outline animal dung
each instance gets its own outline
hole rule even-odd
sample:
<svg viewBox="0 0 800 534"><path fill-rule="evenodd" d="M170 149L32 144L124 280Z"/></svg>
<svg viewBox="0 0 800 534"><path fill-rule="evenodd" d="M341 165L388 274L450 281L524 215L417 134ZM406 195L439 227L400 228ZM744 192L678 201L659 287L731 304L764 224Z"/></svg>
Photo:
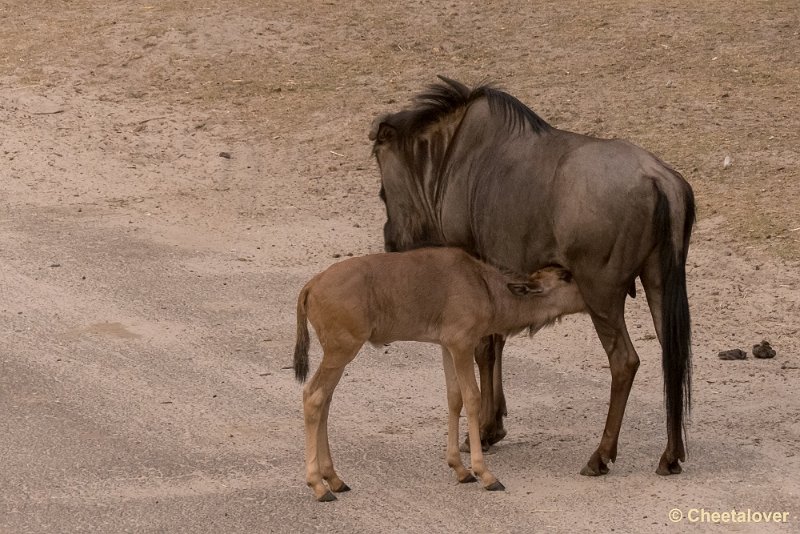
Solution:
<svg viewBox="0 0 800 534"><path fill-rule="evenodd" d="M724 360L743 360L747 358L747 354L743 350L736 348L738 349L733 349L724 351L720 351L718 354L719 359Z"/></svg>
<svg viewBox="0 0 800 534"><path fill-rule="evenodd" d="M765 340L760 343L753 346L752 353L755 358L762 359L767 359L774 358L777 352L773 349L768 341ZM721 351L718 354L719 359L724 360L742 360L747 359L747 353L739 348Z"/></svg>
<svg viewBox="0 0 800 534"><path fill-rule="evenodd" d="M755 357L761 359L765 359L774 358L776 355L776 351L773 349L768 341L765 340L760 343L753 346L752 352Z"/></svg>

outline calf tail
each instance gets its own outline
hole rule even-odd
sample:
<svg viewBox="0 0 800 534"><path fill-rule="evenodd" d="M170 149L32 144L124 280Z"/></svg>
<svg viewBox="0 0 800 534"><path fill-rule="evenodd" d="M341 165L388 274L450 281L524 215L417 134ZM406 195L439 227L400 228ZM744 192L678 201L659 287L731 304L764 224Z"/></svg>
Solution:
<svg viewBox="0 0 800 534"><path fill-rule="evenodd" d="M655 231L661 237L660 256L659 260L663 292L662 301L662 362L668 434L673 439L679 439L685 431L685 418L689 415L691 404L691 329L686 280L686 264L689 240L695 218L695 206L692 190L678 173L674 173L681 184L681 193L671 205L664 191L658 190L656 210L654 216ZM674 225L680 225L678 231L673 230Z"/></svg>
<svg viewBox="0 0 800 534"><path fill-rule="evenodd" d="M309 289L306 285L301 291L298 298L297 309L297 330L293 364L296 380L302 383L306 381L309 368L309 359L308 354L310 341L307 323L306 302Z"/></svg>

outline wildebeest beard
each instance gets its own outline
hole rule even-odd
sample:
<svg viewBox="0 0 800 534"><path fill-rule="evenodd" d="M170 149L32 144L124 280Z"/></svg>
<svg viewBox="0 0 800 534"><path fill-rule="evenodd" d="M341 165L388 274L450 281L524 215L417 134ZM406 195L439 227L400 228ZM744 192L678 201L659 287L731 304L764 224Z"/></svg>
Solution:
<svg viewBox="0 0 800 534"><path fill-rule="evenodd" d="M485 85L471 90L455 81L443 79L446 83L431 86L428 91L416 97L412 108L391 115L385 114L375 119L369 137L375 142L373 151L381 168L382 180L380 194L387 211L387 221L384 227L385 249L389 251L400 251L421 247L447 244L473 250L478 248L472 235L462 235L453 242L453 236L445 237L441 212L444 196L449 185L448 168L453 164L451 146L457 137L461 148L486 141L457 136L468 104L486 97L492 114L501 118L502 127L486 135L497 135L499 144L526 132L542 133L552 129L547 123L513 96ZM475 155L471 154L472 162L491 169L490 174L502 173L503 157L476 147ZM500 167L494 170L495 156Z"/></svg>

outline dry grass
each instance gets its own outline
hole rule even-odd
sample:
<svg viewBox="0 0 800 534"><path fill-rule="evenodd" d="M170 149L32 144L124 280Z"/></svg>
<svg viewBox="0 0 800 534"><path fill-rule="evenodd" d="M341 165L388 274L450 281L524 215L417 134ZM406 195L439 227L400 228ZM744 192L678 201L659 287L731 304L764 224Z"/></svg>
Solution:
<svg viewBox="0 0 800 534"><path fill-rule="evenodd" d="M92 2L65 2L45 11L3 12L10 24L4 24L0 40L10 45L0 59L0 75L15 79L17 84L47 88L67 85L108 84L121 76L107 65L126 67L124 89L109 89L108 100L155 99L187 104L236 121L254 141L273 137L314 143L315 122L340 119L352 129L342 132L341 148L356 151L368 145L364 133L375 111L397 109L439 72L471 82L493 78L558 127L610 137L625 137L650 149L684 173L696 190L700 217L718 214L725 218L725 231L743 244L785 259L800 259L800 222L800 180L798 175L800 58L797 6L791 1L752 4L745 2L616 2L588 11L578 2L468 4L385 6L379 11L350 4L249 3L247 11L260 10L261 18L240 16L246 3L193 6L181 1L109 9ZM223 43L197 30L209 17L227 29ZM114 23L121 18L138 20L123 33ZM734 160L730 169L721 168L726 155ZM84 27L74 22L91 19L93 26Z"/></svg>

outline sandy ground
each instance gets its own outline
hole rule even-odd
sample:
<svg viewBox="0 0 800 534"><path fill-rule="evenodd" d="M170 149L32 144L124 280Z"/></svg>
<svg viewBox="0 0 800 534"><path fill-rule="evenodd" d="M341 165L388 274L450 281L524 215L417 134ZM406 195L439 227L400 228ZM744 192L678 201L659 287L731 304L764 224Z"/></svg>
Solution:
<svg viewBox="0 0 800 534"><path fill-rule="evenodd" d="M668 516L670 509L787 511L789 524L696 524L700 531L787 532L800 530L800 263L800 181L799 171L800 14L795 1L607 2L588 10L583 2L402 3L344 2L0 2L0 517L1 532L611 532L678 532ZM362 351L337 390L330 416L333 459L353 490L328 505L314 502L304 482L301 389L290 370L297 291L308 278L340 257L380 251L383 209L377 196L379 178L366 133L376 113L398 110L439 72L469 82L494 79L558 127L637 142L683 171L696 190L700 214L689 260L689 288L694 324L694 407L683 475L665 478L653 474L665 442L659 350L642 298L629 302L629 323L642 363L627 410L617 462L605 478L582 478L578 472L599 441L611 382L606 359L587 317L573 317L535 337L511 340L505 358L509 435L487 459L508 491L489 494L476 485L457 485L444 460L446 405L438 348L411 342ZM779 354L772 360L719 361L717 351L750 346L768 338Z"/></svg>

